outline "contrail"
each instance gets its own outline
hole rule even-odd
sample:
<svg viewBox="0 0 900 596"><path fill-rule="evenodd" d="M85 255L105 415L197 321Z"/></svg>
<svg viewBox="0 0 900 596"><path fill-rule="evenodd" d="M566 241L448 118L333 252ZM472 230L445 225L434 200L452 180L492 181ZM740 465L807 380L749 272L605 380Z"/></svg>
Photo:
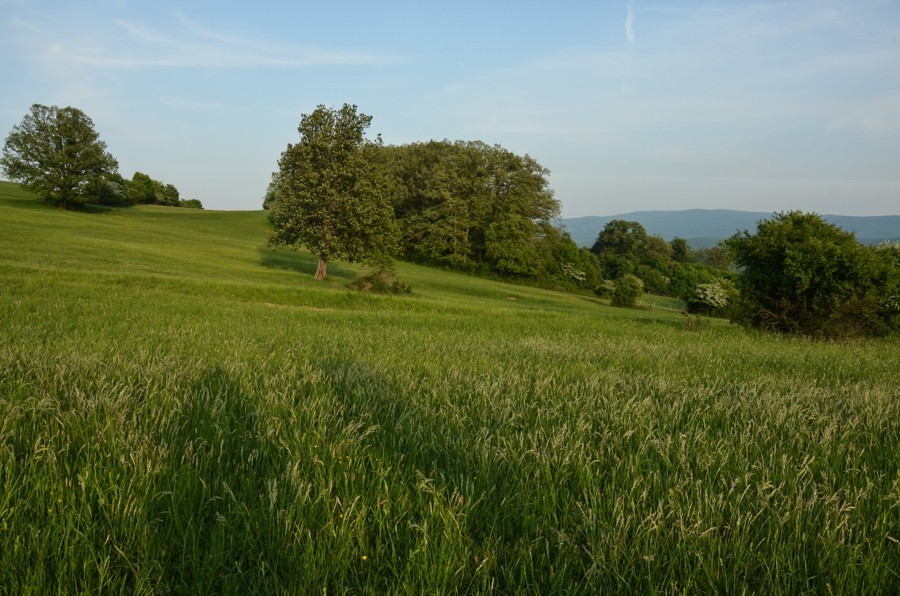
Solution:
<svg viewBox="0 0 900 596"><path fill-rule="evenodd" d="M634 28L633 23L634 19L633 8L633 2L629 1L627 5L627 14L625 24L625 28L626 38L629 45L633 44L635 40Z"/></svg>

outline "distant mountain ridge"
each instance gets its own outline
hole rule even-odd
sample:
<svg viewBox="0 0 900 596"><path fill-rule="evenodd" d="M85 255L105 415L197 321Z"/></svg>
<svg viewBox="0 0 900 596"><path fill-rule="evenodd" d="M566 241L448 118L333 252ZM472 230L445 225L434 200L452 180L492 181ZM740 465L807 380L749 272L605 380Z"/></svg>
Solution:
<svg viewBox="0 0 900 596"><path fill-rule="evenodd" d="M675 237L684 238L693 249L710 247L742 230L755 230L758 222L772 217L772 213L729 210L692 209L677 211L644 211L608 216L591 216L561 219L561 223L568 229L574 241L580 245L590 247L606 224L613 220L619 219L638 222L651 234L670 240ZM822 215L823 219L856 235L857 240L865 244L877 244L885 240L894 241L900 240L900 215L867 216Z"/></svg>

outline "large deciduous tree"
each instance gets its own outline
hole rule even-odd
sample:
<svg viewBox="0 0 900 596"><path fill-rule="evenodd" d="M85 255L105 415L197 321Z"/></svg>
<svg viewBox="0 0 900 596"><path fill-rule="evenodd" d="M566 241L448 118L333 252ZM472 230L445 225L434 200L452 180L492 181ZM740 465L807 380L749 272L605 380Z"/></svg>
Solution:
<svg viewBox="0 0 900 596"><path fill-rule="evenodd" d="M396 194L395 210L402 232L402 249L407 257L470 271L491 271L504 275L536 279L547 274L539 244L558 235L552 223L559 213L559 207L547 180L549 172L530 156L519 156L499 146L476 142L433 141L398 147L388 147L384 153L387 165L399 188Z"/></svg>
<svg viewBox="0 0 900 596"><path fill-rule="evenodd" d="M319 258L315 278L320 280L326 278L328 261L333 258L357 262L373 255L390 253L395 249L397 235L388 182L381 166L377 150L381 146L380 137L374 141L365 138L365 131L371 123L371 117L357 112L357 106L345 104L340 110L319 106L310 114L303 114L298 130L301 138L297 144L289 144L279 160L279 171L276 177L277 186L271 208L274 229L269 241L271 245L305 246Z"/></svg>
<svg viewBox="0 0 900 596"><path fill-rule="evenodd" d="M20 182L27 189L65 209L79 208L89 197L98 197L104 185L104 177L114 174L118 168L118 163L106 150L106 144L100 140L91 119L81 111L72 107L61 108L34 104L21 123L13 127L5 142L0 163L10 179Z"/></svg>

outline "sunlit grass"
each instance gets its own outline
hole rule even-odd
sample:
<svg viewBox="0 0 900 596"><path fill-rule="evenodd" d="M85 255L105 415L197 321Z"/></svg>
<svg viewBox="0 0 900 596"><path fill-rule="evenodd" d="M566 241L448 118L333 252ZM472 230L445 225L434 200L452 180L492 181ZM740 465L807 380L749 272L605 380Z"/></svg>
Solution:
<svg viewBox="0 0 900 596"><path fill-rule="evenodd" d="M400 263L399 276L414 288L412 296L376 297L345 290L357 267L337 263L329 282L315 283L310 255L266 249L267 220L263 213L223 213L140 207L101 213L65 213L17 196L0 185L0 592L426 592L790 592L892 593L900 584L900 416L898 342L821 343L752 334L720 322L690 332L674 310L614 310L598 299L498 283Z"/></svg>

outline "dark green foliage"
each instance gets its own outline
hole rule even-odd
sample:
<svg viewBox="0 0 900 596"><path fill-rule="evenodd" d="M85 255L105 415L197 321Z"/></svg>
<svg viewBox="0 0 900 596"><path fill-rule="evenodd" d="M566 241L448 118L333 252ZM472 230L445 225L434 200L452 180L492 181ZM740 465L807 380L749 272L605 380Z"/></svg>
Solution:
<svg viewBox="0 0 900 596"><path fill-rule="evenodd" d="M18 181L27 189L50 202L65 209L74 209L102 194L106 185L105 178L117 172L118 163L106 150L106 144L99 139L92 120L80 110L70 107L61 108L34 104L20 124L13 127L5 142L0 165L10 179Z"/></svg>
<svg viewBox="0 0 900 596"><path fill-rule="evenodd" d="M713 247L697 249L692 253L695 260L700 263L716 269L727 270L731 267L731 258L727 250L726 250L721 243Z"/></svg>
<svg viewBox="0 0 900 596"><path fill-rule="evenodd" d="M152 178L147 174L136 171L127 187L127 194L131 203L136 204L155 204L169 206L182 206L178 190L174 185L161 182ZM191 206L196 206L192 202Z"/></svg>
<svg viewBox="0 0 900 596"><path fill-rule="evenodd" d="M824 221L819 215L795 212L775 213L772 219L759 222L756 233L739 232L725 242L740 270L738 281L741 299L736 318L742 324L785 333L793 333L819 337L843 337L886 333L896 329L896 314L891 304L891 293L897 289L897 266L888 258L880 258L877 252L858 243L852 234Z"/></svg>
<svg viewBox="0 0 900 596"><path fill-rule="evenodd" d="M131 180L124 179L120 174L116 173L104 177L97 198L98 203L110 206L125 206L137 204L154 204L178 207L198 208L202 209L202 203L197 199L182 200L176 187L153 179L149 175L136 171Z"/></svg>
<svg viewBox="0 0 900 596"><path fill-rule="evenodd" d="M626 274L615 280L612 292L612 298L611 303L613 306L628 307L632 307L636 306L637 300L643 295L644 285L640 278L632 274Z"/></svg>
<svg viewBox="0 0 900 596"><path fill-rule="evenodd" d="M599 265L595 256L588 249L578 246L573 240L567 231L556 228L551 228L540 243L540 251L544 256L546 263L544 269L548 278L560 287L571 289L583 289L592 290L597 288L601 280Z"/></svg>
<svg viewBox="0 0 900 596"><path fill-rule="evenodd" d="M597 239L591 248L592 252L597 255L613 254L630 257L636 256L646 241L647 237L646 231L640 223L621 220L613 220L607 224L599 234Z"/></svg>
<svg viewBox="0 0 900 596"><path fill-rule="evenodd" d="M376 255L367 260L370 270L365 274L359 276L348 285L350 289L381 294L411 294L411 287L398 279L393 261L386 255Z"/></svg>
<svg viewBox="0 0 900 596"><path fill-rule="evenodd" d="M176 187L171 184L166 184L164 185L160 184L157 195L157 203L162 205L173 206L181 206L181 203L179 193Z"/></svg>
<svg viewBox="0 0 900 596"><path fill-rule="evenodd" d="M197 199L188 199L184 200L179 200L179 206L185 208L204 209L201 201Z"/></svg>
<svg viewBox="0 0 900 596"><path fill-rule="evenodd" d="M592 253L596 255L600 265L601 273L604 279L617 280L628 274L632 274L641 279L647 291L663 295L671 294L670 279L676 264L673 258L673 247L659 236L648 235L640 223L621 220L613 220L604 227L591 249Z"/></svg>
<svg viewBox="0 0 900 596"><path fill-rule="evenodd" d="M133 204L152 204L156 202L156 183L150 176L141 172L135 172L131 180L128 188L129 198Z"/></svg>
<svg viewBox="0 0 900 596"><path fill-rule="evenodd" d="M358 262L374 254L388 254L395 250L397 234L390 198L391 187L378 158L377 152L381 145L380 137L375 141L366 140L364 133L372 121L370 116L357 113L357 106L345 104L339 111L321 105L311 114L304 114L298 128L301 138L297 144L289 145L280 158L275 200L271 208L274 230L270 238L271 245L305 246L320 258L315 278L322 279L327 275L327 261L332 258Z"/></svg>
<svg viewBox="0 0 900 596"><path fill-rule="evenodd" d="M670 241L673 261L674 260L679 263L683 263L693 261L694 257L686 240L682 238L676 237Z"/></svg>
<svg viewBox="0 0 900 596"><path fill-rule="evenodd" d="M653 294L676 297L686 302L689 312L721 316L729 312L718 299L715 306L704 302L710 295L711 288L705 288L702 293L705 300L698 300L698 284L718 284L730 296L729 305L733 299L734 289L727 280L729 272L723 269L728 265L725 251L719 247L698 253L692 252L684 239L676 238L669 242L656 235L649 235L640 223L621 220L611 220L601 232L590 251L597 256L602 277L610 282L597 288L598 295L610 296L616 280L628 274L638 277L643 283L644 291ZM712 260L722 268L711 265Z"/></svg>
<svg viewBox="0 0 900 596"><path fill-rule="evenodd" d="M715 308L711 309L701 301L697 300L697 288L702 285L717 284L724 288L728 297L728 303L729 307L733 305L737 297L737 292L731 280L735 274L731 272L726 272L698 262L681 262L673 269L669 287L671 295L685 301L689 312L693 313L697 312L710 315L724 316L731 312L728 308L724 310Z"/></svg>
<svg viewBox="0 0 900 596"><path fill-rule="evenodd" d="M97 202L102 205L111 206L125 206L133 204L129 197L129 190L130 182L122 177L118 172L105 176L97 195Z"/></svg>
<svg viewBox="0 0 900 596"><path fill-rule="evenodd" d="M271 210L276 198L276 193L279 181L279 172L274 172L268 185L263 199L262 208L265 210Z"/></svg>
<svg viewBox="0 0 900 596"><path fill-rule="evenodd" d="M384 163L393 176L396 187L394 207L401 231L401 251L407 258L446 266L465 271L485 271L507 276L532 279L548 279L547 263L540 247L546 239L559 236L552 223L560 210L547 181L548 171L529 156L519 156L499 147L477 142L432 141L399 147L388 147L383 152Z"/></svg>

